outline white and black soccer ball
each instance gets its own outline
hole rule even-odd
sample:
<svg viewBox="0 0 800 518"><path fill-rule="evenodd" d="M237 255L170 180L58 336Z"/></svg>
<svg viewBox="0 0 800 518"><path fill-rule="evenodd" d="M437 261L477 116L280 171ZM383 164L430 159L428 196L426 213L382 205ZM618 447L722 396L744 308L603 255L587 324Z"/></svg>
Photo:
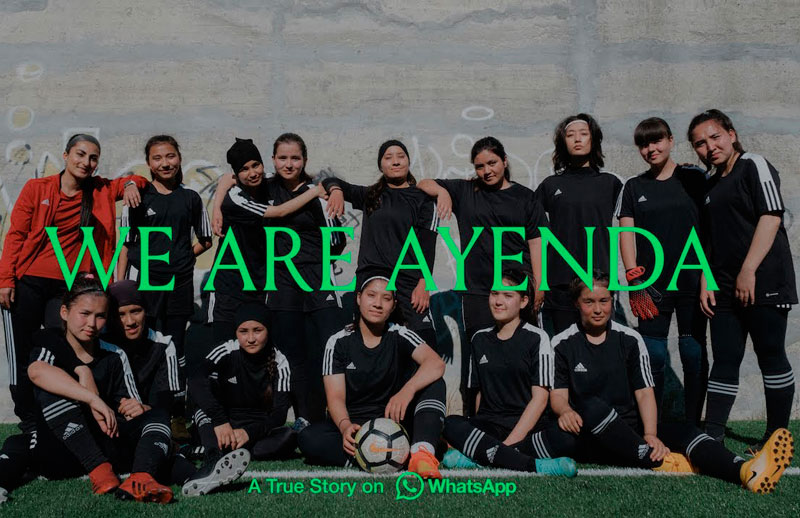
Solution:
<svg viewBox="0 0 800 518"><path fill-rule="evenodd" d="M355 457L360 467L367 472L378 474L393 473L398 472L404 469L408 460L410 452L410 444L408 436L404 428L393 420L386 418L377 418L364 423L355 436Z"/></svg>

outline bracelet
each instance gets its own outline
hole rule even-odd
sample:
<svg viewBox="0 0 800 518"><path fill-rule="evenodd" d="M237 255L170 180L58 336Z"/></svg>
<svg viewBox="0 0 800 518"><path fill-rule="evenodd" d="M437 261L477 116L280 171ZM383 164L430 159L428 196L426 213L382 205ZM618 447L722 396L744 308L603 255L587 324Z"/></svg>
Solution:
<svg viewBox="0 0 800 518"><path fill-rule="evenodd" d="M346 418L342 418L337 425L337 428L340 428L341 423L344 421L349 421L349 417L344 417Z"/></svg>
<svg viewBox="0 0 800 518"><path fill-rule="evenodd" d="M134 180L130 180L126 182L124 186L126 188L129 186L134 185L132 186L137 186L136 182Z"/></svg>

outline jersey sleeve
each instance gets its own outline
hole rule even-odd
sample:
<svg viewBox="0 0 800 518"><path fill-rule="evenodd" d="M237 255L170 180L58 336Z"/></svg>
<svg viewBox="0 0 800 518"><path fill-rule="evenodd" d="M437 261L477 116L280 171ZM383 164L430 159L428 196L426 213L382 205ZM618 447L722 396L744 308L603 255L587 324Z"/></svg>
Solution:
<svg viewBox="0 0 800 518"><path fill-rule="evenodd" d="M615 207L616 205L620 194L623 188L623 184L621 180L616 176L609 173L613 178L612 182L613 186L613 201Z"/></svg>
<svg viewBox="0 0 800 518"><path fill-rule="evenodd" d="M468 190L473 188L472 182L461 179L436 179L435 182L440 186L446 189L452 200L453 210L456 212Z"/></svg>
<svg viewBox="0 0 800 518"><path fill-rule="evenodd" d="M195 237L200 241L207 241L212 238L212 234L210 222L208 214L200 196L196 192L192 191L192 225Z"/></svg>
<svg viewBox="0 0 800 518"><path fill-rule="evenodd" d="M222 209L223 219L226 224L263 224L264 215L269 205L257 202L241 190L238 186L234 186L229 190L224 199L222 205Z"/></svg>
<svg viewBox="0 0 800 518"><path fill-rule="evenodd" d="M553 352L548 335L537 328L532 338L529 376L530 376L530 386L539 386L549 388L553 387L554 364Z"/></svg>
<svg viewBox="0 0 800 518"><path fill-rule="evenodd" d="M162 408L166 410L170 410L173 401L185 390L183 380L182 370L178 361L176 348L171 339L165 349L154 378L150 392L147 396L147 403L154 408Z"/></svg>
<svg viewBox="0 0 800 518"><path fill-rule="evenodd" d="M323 376L339 374L345 374L348 358L342 340L343 336L343 332L338 332L330 337L326 344L323 361L323 369L322 374Z"/></svg>
<svg viewBox="0 0 800 518"><path fill-rule="evenodd" d="M112 199L119 201L123 196L125 188L128 182L133 181L134 183L140 191L146 187L149 183L147 179L141 176L134 174L128 174L130 175L123 176L110 180L109 186Z"/></svg>
<svg viewBox="0 0 800 518"><path fill-rule="evenodd" d="M110 378L111 382L109 389L108 397L118 406L122 398L133 399L142 402L128 358L125 352L120 348L114 347L113 351L116 355L108 362L112 365Z"/></svg>
<svg viewBox="0 0 800 518"><path fill-rule="evenodd" d="M627 352L627 366L628 375L633 391L655 386L652 374L650 361L648 352L644 341L639 333L630 329L629 331L621 337L625 344Z"/></svg>
<svg viewBox="0 0 800 518"><path fill-rule="evenodd" d="M33 199L36 195L33 180L29 180L23 187L15 203L11 212L9 227L3 243L2 257L0 259L0 288L14 288L16 283L16 269L19 255L30 232L35 206L40 201Z"/></svg>
<svg viewBox="0 0 800 518"><path fill-rule="evenodd" d="M745 172L746 176L746 181L756 214L760 217L765 214L778 212L782 213L785 209L780 192L780 181L778 171L760 155L745 153L739 160L748 160L748 166Z"/></svg>
<svg viewBox="0 0 800 518"><path fill-rule="evenodd" d="M627 217L634 218L634 183L630 179L624 183L622 193L617 204L616 217L619 218Z"/></svg>
<svg viewBox="0 0 800 518"><path fill-rule="evenodd" d="M535 191L534 196L535 201L546 213L550 213L550 206L549 204L550 198L548 195L548 185L547 178L540 183Z"/></svg>
<svg viewBox="0 0 800 518"><path fill-rule="evenodd" d="M467 388L481 389L480 382L478 372L478 366L477 359L478 355L473 343L471 347L471 354L468 372L467 384Z"/></svg>
<svg viewBox="0 0 800 518"><path fill-rule="evenodd" d="M541 236L539 228L548 226L548 221L543 206L536 201L536 197L534 191L526 190L527 193L525 206L526 222L526 241L538 238Z"/></svg>
<svg viewBox="0 0 800 518"><path fill-rule="evenodd" d="M365 205L366 196L368 187L359 185L355 185L335 177L330 177L323 180L322 183L326 190L333 186L337 186L342 189L345 200L351 203L354 209L359 210L363 210Z"/></svg>
<svg viewBox="0 0 800 518"><path fill-rule="evenodd" d="M389 330L397 332L398 338L398 350L401 354L410 358L418 346L424 344L424 340L417 334L413 331L402 325L396 324L392 324Z"/></svg>
<svg viewBox="0 0 800 518"><path fill-rule="evenodd" d="M59 368L70 374L74 374L74 369L85 364L78 359L73 350L64 343L64 338L54 331L50 330L42 330L33 334L32 339L32 347L28 360L28 364L38 361L42 361L51 365Z"/></svg>
<svg viewBox="0 0 800 518"><path fill-rule="evenodd" d="M432 270L435 264L436 244L438 235L437 230L439 222L436 203L429 197L425 196L422 202L418 208L418 218L415 226L418 230L418 237L422 251L428 267Z"/></svg>
<svg viewBox="0 0 800 518"><path fill-rule="evenodd" d="M220 372L230 359L230 352L227 347L228 343L224 343L213 349L201 362L199 366L194 369L188 380L188 391L195 403L211 420L213 427L229 422L224 407L212 390L212 383L219 379Z"/></svg>

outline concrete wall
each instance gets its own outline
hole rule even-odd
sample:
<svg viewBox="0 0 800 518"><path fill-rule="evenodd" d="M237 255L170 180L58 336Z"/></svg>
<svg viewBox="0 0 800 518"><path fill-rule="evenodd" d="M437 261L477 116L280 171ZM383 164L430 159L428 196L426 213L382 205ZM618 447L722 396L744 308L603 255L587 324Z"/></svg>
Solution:
<svg viewBox="0 0 800 518"><path fill-rule="evenodd" d="M383 139L399 136L410 146L416 177L470 177L468 153L474 139L491 133L501 139L510 153L514 179L533 188L551 172L551 133L559 118L580 111L595 113L604 128L607 166L624 178L644 170L630 136L636 123L646 116L663 115L673 126L679 143L675 153L680 161L695 161L682 135L693 113L719 106L733 117L746 147L769 158L782 174L787 224L795 251L800 250L793 214L799 211L800 111L796 78L800 75L800 5L794 0L728 2L721 0L522 0L346 1L178 0L174 1L6 0L0 4L0 92L3 98L0 140L7 159L0 161L0 215L4 230L10 207L26 179L59 171L65 137L81 128L98 134L103 144L101 174L111 177L130 171L145 172L142 146L151 133L174 133L182 144L187 183L208 197L217 176L228 169L223 155L235 136L254 138L267 156L272 140L283 131L299 131L310 146L309 171L339 174L352 181L370 183L376 179L375 152ZM763 418L762 384L752 355L748 354L734 417ZM787 342L796 371L800 348L797 312L792 312ZM448 254L441 246L435 275L444 289L452 284ZM0 369L0 386L7 384L5 364ZM358 213L349 213L346 224L357 224ZM199 266L209 267L212 254L205 255ZM10 418L8 407L0 405L0 417Z"/></svg>

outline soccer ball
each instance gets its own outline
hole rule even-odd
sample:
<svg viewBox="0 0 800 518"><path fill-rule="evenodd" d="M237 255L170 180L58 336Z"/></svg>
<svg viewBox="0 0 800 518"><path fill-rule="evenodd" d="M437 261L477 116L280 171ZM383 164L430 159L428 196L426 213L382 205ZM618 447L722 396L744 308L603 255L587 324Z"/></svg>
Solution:
<svg viewBox="0 0 800 518"><path fill-rule="evenodd" d="M408 459L410 451L410 445L408 435L402 426L390 419L384 418L376 418L365 423L355 435L355 457L360 467L367 472L379 474L394 473L403 470Z"/></svg>

